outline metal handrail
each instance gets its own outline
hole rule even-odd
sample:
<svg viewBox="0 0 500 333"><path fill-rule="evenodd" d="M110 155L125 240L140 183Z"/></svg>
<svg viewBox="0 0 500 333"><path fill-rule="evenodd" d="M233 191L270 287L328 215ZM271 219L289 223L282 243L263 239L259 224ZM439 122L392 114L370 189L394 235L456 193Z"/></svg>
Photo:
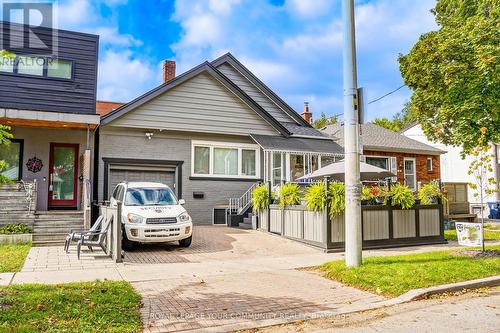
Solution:
<svg viewBox="0 0 500 333"><path fill-rule="evenodd" d="M229 212L232 213L240 214L251 202L253 189L257 186L261 184L259 182L252 184L248 190L239 198L230 198L229 201Z"/></svg>
<svg viewBox="0 0 500 333"><path fill-rule="evenodd" d="M33 200L33 195L34 191L36 193L37 188L37 184L36 179L32 183L28 183L21 179L18 185L18 188L21 189L21 185L25 192L28 212L31 212L31 208Z"/></svg>

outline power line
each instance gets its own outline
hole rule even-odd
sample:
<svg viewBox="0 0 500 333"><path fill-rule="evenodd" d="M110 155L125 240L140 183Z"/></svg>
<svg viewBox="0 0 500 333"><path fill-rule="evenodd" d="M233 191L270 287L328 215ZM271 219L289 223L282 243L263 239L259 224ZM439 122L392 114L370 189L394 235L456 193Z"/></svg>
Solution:
<svg viewBox="0 0 500 333"><path fill-rule="evenodd" d="M396 89L378 98L367 103L367 104L371 104L380 100L394 93L399 90L405 86L407 85L405 84L402 85Z"/></svg>

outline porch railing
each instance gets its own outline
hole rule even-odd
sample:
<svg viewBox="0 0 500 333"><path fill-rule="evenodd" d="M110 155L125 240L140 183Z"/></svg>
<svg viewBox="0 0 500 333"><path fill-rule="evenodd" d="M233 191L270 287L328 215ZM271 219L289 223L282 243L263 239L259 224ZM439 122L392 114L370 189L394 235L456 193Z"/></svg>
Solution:
<svg viewBox="0 0 500 333"><path fill-rule="evenodd" d="M258 182L253 184L251 186L241 197L237 198L230 198L229 201L229 212L232 214L240 214L251 205L252 193L253 189L259 185L261 184Z"/></svg>

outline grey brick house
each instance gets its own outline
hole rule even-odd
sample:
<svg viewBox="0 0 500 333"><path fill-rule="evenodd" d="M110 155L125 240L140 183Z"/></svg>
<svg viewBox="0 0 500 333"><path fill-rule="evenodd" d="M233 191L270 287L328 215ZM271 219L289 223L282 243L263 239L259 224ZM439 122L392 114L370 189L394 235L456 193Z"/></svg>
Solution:
<svg viewBox="0 0 500 333"><path fill-rule="evenodd" d="M341 158L344 150L329 137L315 129L235 58L229 53L211 62L205 62L180 75L175 77L175 62L169 61L164 62L164 83L141 96L103 116L96 138L96 170L94 182L94 198L101 200L109 198L112 188L122 180L160 181L169 184L180 198L186 199L186 207L196 224L224 223L224 215L219 214L229 205L229 199L243 197L259 181L270 181L275 185L285 181L296 181L302 175ZM238 210L241 213L249 201L240 200ZM307 118L310 114L307 108L302 115Z"/></svg>

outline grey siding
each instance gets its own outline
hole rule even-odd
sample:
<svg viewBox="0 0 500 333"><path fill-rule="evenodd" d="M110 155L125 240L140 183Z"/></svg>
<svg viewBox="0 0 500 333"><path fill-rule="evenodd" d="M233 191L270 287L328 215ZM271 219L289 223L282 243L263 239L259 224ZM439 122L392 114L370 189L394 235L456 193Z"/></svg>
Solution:
<svg viewBox="0 0 500 333"><path fill-rule="evenodd" d="M279 133L254 111L247 106L236 96L220 83L207 74L202 73L150 101L110 123L109 126L158 129L242 135L256 133L275 135Z"/></svg>
<svg viewBox="0 0 500 333"><path fill-rule="evenodd" d="M78 175L82 175L82 170L81 157L86 148L86 130L52 129L25 127L19 127L15 126L11 128L15 139L24 139L24 147L22 164L23 170L23 180L28 181L36 180L38 189L37 200L37 210L46 211L48 204L49 156L50 154L50 143L70 143L79 144L79 152ZM34 173L28 171L26 164L28 160L35 156L42 160L43 166L40 172ZM78 192L77 197L77 204L79 209L81 202L81 181L77 187ZM90 137L91 150L93 149L92 145L93 137ZM90 165L93 166L93 160ZM44 182L43 178L47 179Z"/></svg>
<svg viewBox="0 0 500 333"><path fill-rule="evenodd" d="M98 36L67 31L58 30L58 49L57 58L73 61L73 67L74 79L66 80L42 77L28 76L13 74L0 73L0 106L4 108L11 108L44 111L52 111L74 113L95 114L98 42ZM34 28L43 35L49 35L52 31L45 28ZM11 34L19 41L23 36L19 34ZM26 52L15 52L19 55L31 53L27 49ZM0 23L0 30L7 23Z"/></svg>
<svg viewBox="0 0 500 333"><path fill-rule="evenodd" d="M276 119L281 122L290 123L295 123L295 121L272 101L260 90L248 80L239 72L233 67L229 64L225 63L216 68L219 70L232 81L237 85L249 96Z"/></svg>
<svg viewBox="0 0 500 333"><path fill-rule="evenodd" d="M104 165L103 158L140 159L146 159L162 161L183 161L182 168L182 196L186 201L186 208L193 218L194 224L212 224L212 209L218 205L228 205L228 198L241 196L251 185L254 181L202 180L190 179L191 173L191 140L219 141L253 143L250 138L222 135L191 134L171 132L156 133L151 140L147 140L143 131L131 129L118 129L107 126L102 126L100 134L99 159L98 163L99 173L98 180L99 200L103 200L104 176ZM193 192L201 192L205 195L203 199L193 199Z"/></svg>

